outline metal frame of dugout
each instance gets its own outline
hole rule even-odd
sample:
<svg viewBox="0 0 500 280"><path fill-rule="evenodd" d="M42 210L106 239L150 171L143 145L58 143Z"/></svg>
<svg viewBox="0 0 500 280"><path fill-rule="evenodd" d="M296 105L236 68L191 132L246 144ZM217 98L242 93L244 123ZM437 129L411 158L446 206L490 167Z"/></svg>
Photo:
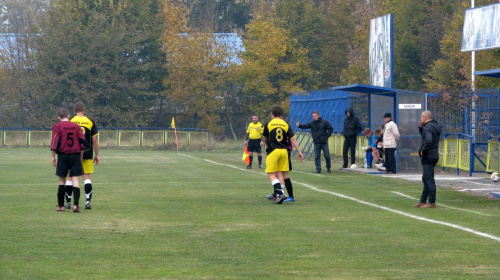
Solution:
<svg viewBox="0 0 500 280"><path fill-rule="evenodd" d="M397 172L420 172L421 168L420 159L418 153L420 142L420 136L418 127L418 123L422 112L427 110L427 95L423 93L359 84L352 84L354 85L339 86L331 89L342 91L347 91L353 93L363 93L368 95L368 125L373 131L385 123L383 117L384 113L391 113L393 121L397 124L401 136L397 147L396 154Z"/></svg>
<svg viewBox="0 0 500 280"><path fill-rule="evenodd" d="M356 116L362 119L363 128L369 127L373 130L379 128L384 124L383 115L388 112L392 114L392 118L397 125L401 135L396 152L397 172L420 172L421 168L420 159L418 153L420 142L420 137L418 127L418 123L422 112L427 109L427 95L423 93L359 84L341 86L330 88L335 92L340 92L341 98L345 98L349 95L367 95L368 101L368 106L363 106L368 112L355 112ZM299 121L303 123L311 120L310 114L315 110L324 111L319 114L326 119L334 121L333 125L336 132L343 132L343 122L340 122L338 117L345 118L344 111L347 107L352 106L351 101L346 104L342 104L336 108L323 108L323 110L318 110L321 105L321 99L315 98L319 100L319 105L317 100L312 100L305 106L295 106L295 104L291 104L291 112L289 118L290 123L294 126L295 122ZM297 113L298 109L302 111L307 110L307 116L303 112ZM337 117L332 119L332 113Z"/></svg>

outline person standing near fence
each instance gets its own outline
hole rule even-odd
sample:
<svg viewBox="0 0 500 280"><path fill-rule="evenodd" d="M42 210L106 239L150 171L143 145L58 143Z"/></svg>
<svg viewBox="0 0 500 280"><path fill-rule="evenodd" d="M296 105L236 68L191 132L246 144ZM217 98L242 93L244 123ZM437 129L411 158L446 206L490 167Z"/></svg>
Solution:
<svg viewBox="0 0 500 280"><path fill-rule="evenodd" d="M296 123L296 126L301 129L306 129L310 127L314 145L315 161L316 173L321 173L321 150L323 150L323 154L325 158L327 171L329 174L331 171L331 159L329 151L328 140L333 132L333 128L331 124L326 120L321 118L318 111L313 111L312 114L313 121L305 124Z"/></svg>
<svg viewBox="0 0 500 280"><path fill-rule="evenodd" d="M344 136L343 155L343 168L348 168L348 155L349 149L351 156L351 165L355 164L356 154L356 148L357 138L358 134L362 131L362 127L359 119L354 116L353 108L348 108L345 112L346 117L344 121L343 136Z"/></svg>
<svg viewBox="0 0 500 280"><path fill-rule="evenodd" d="M245 145L247 145L250 162L246 169L252 169L253 156L254 152L257 153L258 159L258 167L262 169L262 159L261 148L263 145L262 137L263 129L263 124L259 121L259 117L253 114L252 118L252 122L248 126L246 133Z"/></svg>
<svg viewBox="0 0 500 280"><path fill-rule="evenodd" d="M423 189L420 201L413 207L430 208L436 208L436 186L434 176L434 170L436 165L439 160L439 144L442 128L433 118L433 114L429 111L422 112L419 124L419 130L421 137L421 142L419 152L423 169L422 181L423 183Z"/></svg>
<svg viewBox="0 0 500 280"><path fill-rule="evenodd" d="M89 148L84 151L82 163L84 172L83 176L86 201L85 209L91 209L91 202L93 186L90 178L92 173L94 173L94 165L99 164L99 149L97 136L98 132L97 126L93 120L85 116L85 106L83 102L77 102L74 106L74 111L76 115L71 119L71 122L78 124L84 133L86 142L87 141ZM72 181L68 180L66 183L66 194L67 202L66 207L68 210L71 206L71 191L72 187L71 185ZM93 155L95 150L95 156Z"/></svg>
<svg viewBox="0 0 500 280"><path fill-rule="evenodd" d="M58 207L57 211L61 212L65 211L64 202L66 177L69 175L72 181L73 192L75 197L74 202L73 212L79 213L79 199L80 195L79 180L79 176L83 175L84 173L81 160L82 154L87 144L83 133L78 125L69 121L69 114L67 109L62 108L58 110L58 118L60 121L52 128L52 136L50 148L52 152L52 165L56 167L56 174L58 177L58 191L57 193ZM56 154L58 155L56 160Z"/></svg>
<svg viewBox="0 0 500 280"><path fill-rule="evenodd" d="M385 166L387 174L396 174L396 163L395 154L397 146L397 142L399 142L400 134L397 126L393 120L391 113L385 113L383 117L386 123L384 128L383 137L383 144L385 155Z"/></svg>

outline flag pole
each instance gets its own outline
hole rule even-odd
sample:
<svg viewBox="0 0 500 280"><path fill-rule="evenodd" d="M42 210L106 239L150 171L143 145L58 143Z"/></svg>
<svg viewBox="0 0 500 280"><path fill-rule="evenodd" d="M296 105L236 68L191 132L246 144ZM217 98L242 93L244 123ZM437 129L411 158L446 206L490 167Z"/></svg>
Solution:
<svg viewBox="0 0 500 280"><path fill-rule="evenodd" d="M176 142L177 152L179 149L179 147L177 134L176 127L174 127L175 136L176 140Z"/></svg>
<svg viewBox="0 0 500 280"><path fill-rule="evenodd" d="M179 149L179 147L177 134L175 121L174 117L172 118L171 127L175 128L174 129L176 142L177 152Z"/></svg>

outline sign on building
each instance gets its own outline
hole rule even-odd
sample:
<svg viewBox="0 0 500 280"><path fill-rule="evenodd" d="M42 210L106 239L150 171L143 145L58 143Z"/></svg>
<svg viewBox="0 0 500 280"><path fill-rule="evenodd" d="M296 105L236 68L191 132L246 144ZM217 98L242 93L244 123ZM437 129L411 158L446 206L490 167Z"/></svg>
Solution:
<svg viewBox="0 0 500 280"><path fill-rule="evenodd" d="M393 14L388 14L378 18L371 19L370 24L369 56L370 81L370 85L390 88L394 88L393 73Z"/></svg>
<svg viewBox="0 0 500 280"><path fill-rule="evenodd" d="M472 51L500 48L500 3L490 5L476 8L474 8L465 10L465 15L463 29L463 36L461 49L463 52Z"/></svg>

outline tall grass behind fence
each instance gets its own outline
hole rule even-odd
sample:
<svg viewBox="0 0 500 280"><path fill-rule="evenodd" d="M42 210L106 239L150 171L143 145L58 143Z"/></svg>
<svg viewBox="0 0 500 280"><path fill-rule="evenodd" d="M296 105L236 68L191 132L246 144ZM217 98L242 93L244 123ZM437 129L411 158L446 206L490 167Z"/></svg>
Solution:
<svg viewBox="0 0 500 280"><path fill-rule="evenodd" d="M148 129L126 128L103 128L99 130L98 139L100 147L156 147L169 146L176 147L176 140L175 131L164 129ZM52 134L51 129L23 129L1 128L1 145L8 147L37 147L50 146ZM204 147L210 145L210 135L209 130L191 129L177 129L177 137L180 148L188 146L195 147Z"/></svg>

